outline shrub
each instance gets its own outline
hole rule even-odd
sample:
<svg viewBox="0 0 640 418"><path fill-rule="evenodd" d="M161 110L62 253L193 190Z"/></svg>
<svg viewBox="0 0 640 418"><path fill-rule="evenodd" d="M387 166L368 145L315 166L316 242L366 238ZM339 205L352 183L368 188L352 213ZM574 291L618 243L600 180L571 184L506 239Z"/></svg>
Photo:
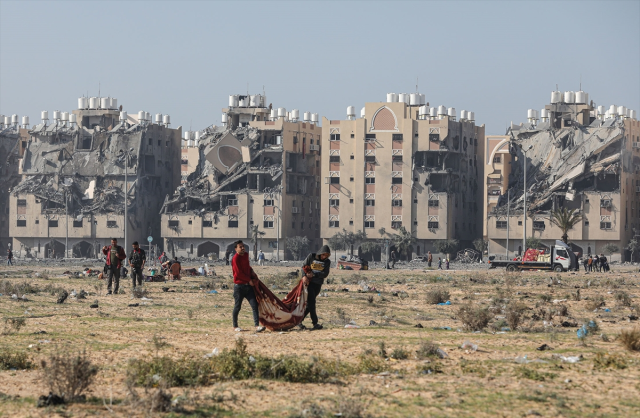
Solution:
<svg viewBox="0 0 640 418"><path fill-rule="evenodd" d="M551 379L557 376L557 374L553 373L542 372L529 368L523 366L517 370L517 374L521 377L533 380L540 381L544 381L548 379Z"/></svg>
<svg viewBox="0 0 640 418"><path fill-rule="evenodd" d="M517 329L521 322L524 312L528 309L526 305L518 302L511 302L506 308L505 312L506 316L506 320L511 330L514 331Z"/></svg>
<svg viewBox="0 0 640 418"><path fill-rule="evenodd" d="M546 303L550 303L552 299L552 296L547 294L540 294L538 296L540 300Z"/></svg>
<svg viewBox="0 0 640 418"><path fill-rule="evenodd" d="M148 290L145 288L139 286L133 289L132 294L134 298L140 298L147 297L149 294Z"/></svg>
<svg viewBox="0 0 640 418"><path fill-rule="evenodd" d="M631 298L627 292L621 291L619 291L614 294L614 299L619 305L629 307L633 304Z"/></svg>
<svg viewBox="0 0 640 418"><path fill-rule="evenodd" d="M358 370L364 373L378 373L386 370L387 366L383 359L377 356L368 353L364 353L359 356L359 361Z"/></svg>
<svg viewBox="0 0 640 418"><path fill-rule="evenodd" d="M404 348L400 347L401 348L395 348L392 352L390 356L392 358L398 360L403 360L408 359L409 355L409 354Z"/></svg>
<svg viewBox="0 0 640 418"><path fill-rule="evenodd" d="M465 329L472 331L480 331L484 329L492 318L492 316L488 309L470 303L460 307L457 312L457 316L461 321Z"/></svg>
<svg viewBox="0 0 640 418"><path fill-rule="evenodd" d="M619 339L621 343L627 350L632 351L640 351L640 328L635 328L630 330L623 330L620 334Z"/></svg>
<svg viewBox="0 0 640 418"><path fill-rule="evenodd" d="M432 357L439 357L438 353L439 347L437 344L431 341L422 341L416 353L417 357L421 359Z"/></svg>
<svg viewBox="0 0 640 418"><path fill-rule="evenodd" d="M558 305L555 309L555 315L564 317L569 316L569 313L568 308L566 305L562 304L560 305Z"/></svg>
<svg viewBox="0 0 640 418"><path fill-rule="evenodd" d="M442 289L434 289L427 292L426 299L427 303L434 304L443 303L450 299L450 294L448 290Z"/></svg>
<svg viewBox="0 0 640 418"><path fill-rule="evenodd" d="M593 311L605 305L605 301L603 296L602 295L598 295L591 298L588 300L586 300L585 308L590 311Z"/></svg>
<svg viewBox="0 0 640 418"><path fill-rule="evenodd" d="M92 384L94 379L98 372L98 368L92 364L86 351L76 353L64 350L56 350L48 359L41 362L42 377L45 383L53 394L61 397L68 401L72 401L79 398L86 389Z"/></svg>
<svg viewBox="0 0 640 418"><path fill-rule="evenodd" d="M15 351L7 349L0 349L0 370L9 370L14 369L18 370L31 369L35 365L31 362L27 353L23 351Z"/></svg>
<svg viewBox="0 0 640 418"><path fill-rule="evenodd" d="M161 379L166 386L188 386L205 385L210 383L212 379L213 369L213 365L211 361L207 359L203 359L192 356L186 356L176 360L168 357L153 357L148 360L131 359L127 367L127 377L138 386L152 386L157 385Z"/></svg>
<svg viewBox="0 0 640 418"><path fill-rule="evenodd" d="M18 332L26 323L25 317L13 317L11 318L5 318L5 325L3 330L2 335L7 335L13 332Z"/></svg>
<svg viewBox="0 0 640 418"><path fill-rule="evenodd" d="M618 354L612 354L601 352L597 352L594 361L594 369L603 369L608 368L623 369L627 368L627 361L622 355Z"/></svg>
<svg viewBox="0 0 640 418"><path fill-rule="evenodd" d="M378 350L377 355L383 358L385 358L387 357L386 346L384 341L380 341L378 344Z"/></svg>
<svg viewBox="0 0 640 418"><path fill-rule="evenodd" d="M338 325L345 325L350 323L351 319L351 318L347 316L346 312L341 308L337 308L336 310L337 316L335 323Z"/></svg>

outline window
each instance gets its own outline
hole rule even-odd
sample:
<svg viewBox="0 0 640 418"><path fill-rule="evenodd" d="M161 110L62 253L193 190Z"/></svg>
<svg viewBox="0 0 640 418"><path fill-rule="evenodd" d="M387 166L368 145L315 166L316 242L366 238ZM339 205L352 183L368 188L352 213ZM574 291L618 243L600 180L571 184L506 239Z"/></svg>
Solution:
<svg viewBox="0 0 640 418"><path fill-rule="evenodd" d="M20 207L26 207L27 205L26 199L18 199L17 202L17 206Z"/></svg>
<svg viewBox="0 0 640 418"><path fill-rule="evenodd" d="M330 156L330 162L333 163L339 163L340 161L340 156Z"/></svg>
<svg viewBox="0 0 640 418"><path fill-rule="evenodd" d="M331 134L330 136L330 140L333 141L340 141L340 134Z"/></svg>
<svg viewBox="0 0 640 418"><path fill-rule="evenodd" d="M117 226L117 224L115 220L107 220L107 227L110 228L116 228ZM175 221L176 223L179 221Z"/></svg>
<svg viewBox="0 0 640 418"><path fill-rule="evenodd" d="M501 163L501 156L494 156L493 161L493 163Z"/></svg>
<svg viewBox="0 0 640 418"><path fill-rule="evenodd" d="M263 223L263 227L266 228L273 228L274 226L274 222L272 221L264 221Z"/></svg>
<svg viewBox="0 0 640 418"><path fill-rule="evenodd" d="M296 229L296 223L294 222L292 222L292 229Z"/></svg>
<svg viewBox="0 0 640 418"><path fill-rule="evenodd" d="M501 229L506 229L507 227L507 221L496 221L496 228Z"/></svg>
<svg viewBox="0 0 640 418"><path fill-rule="evenodd" d="M429 136L429 141L434 142L439 142L439 137L440 137L439 133L430 133Z"/></svg>
<svg viewBox="0 0 640 418"><path fill-rule="evenodd" d="M353 225L354 224L353 220L350 220L349 223L349 225Z"/></svg>
<svg viewBox="0 0 640 418"><path fill-rule="evenodd" d="M417 220L416 222L415 220L413 224L415 225L413 226L415 226L419 225L418 224Z"/></svg>
<svg viewBox="0 0 640 418"><path fill-rule="evenodd" d="M17 222L17 227L26 227L26 219L18 219Z"/></svg>
<svg viewBox="0 0 640 418"><path fill-rule="evenodd" d="M169 147L169 141L165 141L165 147Z"/></svg>
<svg viewBox="0 0 640 418"><path fill-rule="evenodd" d="M35 221L35 224L39 224L39 220L37 218Z"/></svg>
<svg viewBox="0 0 640 418"><path fill-rule="evenodd" d="M329 227L332 228L338 228L339 226L339 221L335 220L331 220L330 222L329 220Z"/></svg>
<svg viewBox="0 0 640 418"><path fill-rule="evenodd" d="M371 199L367 199L366 201L365 199L365 206L375 206L375 200Z"/></svg>
<svg viewBox="0 0 640 418"><path fill-rule="evenodd" d="M392 200L392 206L399 207L403 206L402 205L402 200Z"/></svg>
<svg viewBox="0 0 640 418"><path fill-rule="evenodd" d="M398 229L402 227L402 222L398 221L393 221L391 224L391 228L394 229Z"/></svg>
<svg viewBox="0 0 640 418"><path fill-rule="evenodd" d="M274 204L274 200L272 199L265 199L264 202L264 206L273 206Z"/></svg>
<svg viewBox="0 0 640 418"><path fill-rule="evenodd" d="M298 138L295 134L293 137L293 142L294 144L298 143Z"/></svg>
<svg viewBox="0 0 640 418"><path fill-rule="evenodd" d="M350 134L350 138L354 138L356 136L353 134L354 133Z"/></svg>
<svg viewBox="0 0 640 418"><path fill-rule="evenodd" d="M304 224L302 221L300 224L300 229L303 230L304 230Z"/></svg>
<svg viewBox="0 0 640 418"><path fill-rule="evenodd" d="M365 180L365 184L375 184L375 177L366 177Z"/></svg>
<svg viewBox="0 0 640 418"><path fill-rule="evenodd" d="M417 204L418 203L418 199L414 199L413 202L415 204Z"/></svg>
<svg viewBox="0 0 640 418"><path fill-rule="evenodd" d="M202 225L204 227L212 227L213 223L211 220L203 220Z"/></svg>
<svg viewBox="0 0 640 418"><path fill-rule="evenodd" d="M340 184L340 178L338 177L331 177L330 179L330 183L333 184Z"/></svg>
<svg viewBox="0 0 640 418"><path fill-rule="evenodd" d="M543 230L545 229L545 225L544 221L533 221L533 230Z"/></svg>
<svg viewBox="0 0 640 418"><path fill-rule="evenodd" d="M354 201L354 200L352 197L349 201L350 204L351 202L351 205Z"/></svg>
<svg viewBox="0 0 640 418"><path fill-rule="evenodd" d="M160 145L161 147L161 140L159 140L157 142L159 147Z"/></svg>
<svg viewBox="0 0 640 418"><path fill-rule="evenodd" d="M518 221L518 225L521 226L522 226L522 221Z"/></svg>
<svg viewBox="0 0 640 418"><path fill-rule="evenodd" d="M51 227L58 227L58 220L50 220L48 221L48 225L51 229Z"/></svg>
<svg viewBox="0 0 640 418"><path fill-rule="evenodd" d="M238 222L237 218L230 218L228 221L228 227L231 228L238 228Z"/></svg>
<svg viewBox="0 0 640 418"><path fill-rule="evenodd" d="M83 227L83 219L79 219L81 220L74 220L73 223L73 227L75 228L79 228Z"/></svg>
<svg viewBox="0 0 640 418"><path fill-rule="evenodd" d="M376 161L376 157L373 155L369 155L365 156L365 162L370 163L375 163Z"/></svg>
<svg viewBox="0 0 640 418"><path fill-rule="evenodd" d="M192 220L188 220L188 224L191 225L192 225L193 221Z"/></svg>
<svg viewBox="0 0 640 418"><path fill-rule="evenodd" d="M392 184L402 184L402 178L400 177L396 177L392 178Z"/></svg>
<svg viewBox="0 0 640 418"><path fill-rule="evenodd" d="M584 225L587 226L589 226L589 221L587 220L586 219Z"/></svg>
<svg viewBox="0 0 640 418"><path fill-rule="evenodd" d="M395 141L402 141L403 139L403 134L392 134L392 140Z"/></svg>
<svg viewBox="0 0 640 418"><path fill-rule="evenodd" d="M338 207L339 205L339 199L330 199L329 203L331 207Z"/></svg>
<svg viewBox="0 0 640 418"><path fill-rule="evenodd" d="M611 222L600 222L600 229L611 229L612 227L612 226Z"/></svg>
<svg viewBox="0 0 640 418"><path fill-rule="evenodd" d="M365 141L375 141L376 139L376 134L366 134L365 137Z"/></svg>
<svg viewBox="0 0 640 418"><path fill-rule="evenodd" d="M151 146L153 145L153 141L152 138L149 138L148 141L148 145Z"/></svg>
<svg viewBox="0 0 640 418"><path fill-rule="evenodd" d="M600 206L603 207L611 207L611 200L609 199L601 199L601 203Z"/></svg>
<svg viewBox="0 0 640 418"><path fill-rule="evenodd" d="M169 220L168 223L168 227L171 228L175 228L179 226L179 220Z"/></svg>
<svg viewBox="0 0 640 418"><path fill-rule="evenodd" d="M354 181L354 177L352 175L350 178L351 183L352 182Z"/></svg>
<svg viewBox="0 0 640 418"><path fill-rule="evenodd" d="M355 158L354 154L353 156L352 154L350 157L351 160L354 160Z"/></svg>
<svg viewBox="0 0 640 418"><path fill-rule="evenodd" d="M403 157L400 155L396 155L392 156L392 161L395 162L401 162L403 161Z"/></svg>
<svg viewBox="0 0 640 418"><path fill-rule="evenodd" d="M365 221L364 223L364 227L367 228L374 228L375 226L375 222L373 221Z"/></svg>
<svg viewBox="0 0 640 418"><path fill-rule="evenodd" d="M429 200L428 202L428 206L431 207L439 207L439 200Z"/></svg>

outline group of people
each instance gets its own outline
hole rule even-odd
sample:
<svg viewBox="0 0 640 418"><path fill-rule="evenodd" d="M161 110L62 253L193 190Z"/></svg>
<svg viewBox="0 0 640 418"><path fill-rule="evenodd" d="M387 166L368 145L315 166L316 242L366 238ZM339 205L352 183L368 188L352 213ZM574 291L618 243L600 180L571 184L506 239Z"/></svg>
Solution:
<svg viewBox="0 0 640 418"><path fill-rule="evenodd" d="M118 294L121 275L125 277L128 271L124 266L124 262L127 258L124 248L118 245L118 241L115 238L111 240L111 245L102 247L102 252L106 257L104 272L107 277L107 295ZM128 258L128 263L131 270L131 277L134 290L136 285L141 286L143 281L143 270L146 263L146 254L137 241L132 243L132 249Z"/></svg>
<svg viewBox="0 0 640 418"><path fill-rule="evenodd" d="M589 255L588 257L584 257L582 261L584 266L585 272L590 272L594 271L601 272L607 272L610 270L607 258L601 253L599 257L597 254L595 256Z"/></svg>

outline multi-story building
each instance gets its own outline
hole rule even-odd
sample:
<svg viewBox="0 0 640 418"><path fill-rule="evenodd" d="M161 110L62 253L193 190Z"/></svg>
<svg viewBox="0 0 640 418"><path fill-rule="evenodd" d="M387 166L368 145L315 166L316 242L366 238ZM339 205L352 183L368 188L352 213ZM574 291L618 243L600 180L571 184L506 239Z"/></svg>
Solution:
<svg viewBox="0 0 640 418"><path fill-rule="evenodd" d="M103 245L109 244L111 238L118 238L127 249L135 239L144 245L148 236L160 237L160 208L165 199L180 183L180 154L181 128L170 129L168 115L156 115L157 124L151 123L151 115L140 111L137 116L130 116L118 109L116 99L80 98L78 109L71 113L54 111L52 124L48 119L48 112L43 112L43 121L28 132L29 136L20 166L22 181L12 189L9 207L10 213L10 232L15 250L24 249L25 255L39 258L62 257L95 257ZM125 195L127 199L127 237L129 242L124 243L125 207Z"/></svg>
<svg viewBox="0 0 640 418"><path fill-rule="evenodd" d="M483 173L484 125L476 126L473 112L461 111L460 119L456 118L456 109L442 106L429 108L422 94L397 94L389 93L386 102L366 103L357 120L353 106L347 109L347 120L323 120L322 197L321 236L325 241L343 230L354 233L365 232L368 239L376 240L389 237L403 227L418 239L412 253L419 255L430 251L435 252L434 244L436 240L459 240L462 248L471 246L473 240L482 236L482 190L479 186ZM381 259L378 253L371 256L375 259Z"/></svg>
<svg viewBox="0 0 640 418"><path fill-rule="evenodd" d="M21 126L18 125L18 115L13 115L12 117L0 115L0 215L0 248L3 252L10 248L12 244L9 233L9 193L10 189L20 182L19 163L26 147L28 136L28 117L23 117ZM16 256L21 255L16 252Z"/></svg>
<svg viewBox="0 0 640 418"><path fill-rule="evenodd" d="M262 250L268 258L281 259L295 256L287 250L287 238L307 237L311 249L319 246L319 212L320 144L322 131L316 114L305 113L301 121L298 110L272 109L263 95L243 96L232 95L228 108L223 109L223 127L212 126L193 135L187 134L187 152L183 154L182 169L187 178L171 199L166 202L162 211L162 235L167 249L177 256L192 257L223 257L234 241L243 239L251 253L257 248ZM188 173L189 167L196 161L195 171Z"/></svg>
<svg viewBox="0 0 640 418"><path fill-rule="evenodd" d="M561 230L551 222L552 211L561 208L576 209L584 218L568 232L570 244L576 254L606 254L605 245L611 243L619 248L612 256L617 260L630 260L630 253L625 248L633 236L640 233L640 127L635 112L623 106L596 106L584 92L565 92L553 91L550 102L539 114L534 110L528 110L528 122L510 127L505 137L487 137L485 160L487 166L485 186L486 237L489 241L489 253L501 257L512 257L523 252L522 239L526 225L526 236L540 239L543 246L548 247L563 236ZM527 215L525 226L523 213L524 167L525 162L527 167Z"/></svg>

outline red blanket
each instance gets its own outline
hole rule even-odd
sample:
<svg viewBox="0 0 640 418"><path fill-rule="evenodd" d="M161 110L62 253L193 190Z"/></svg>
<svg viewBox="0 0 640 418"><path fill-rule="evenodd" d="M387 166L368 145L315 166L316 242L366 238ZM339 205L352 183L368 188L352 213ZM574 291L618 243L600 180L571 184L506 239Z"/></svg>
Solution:
<svg viewBox="0 0 640 418"><path fill-rule="evenodd" d="M292 328L302 322L307 302L307 288L301 280L293 290L282 300L276 296L260 281L254 272L252 278L254 282L254 290L258 304L260 324L272 331L285 330Z"/></svg>

